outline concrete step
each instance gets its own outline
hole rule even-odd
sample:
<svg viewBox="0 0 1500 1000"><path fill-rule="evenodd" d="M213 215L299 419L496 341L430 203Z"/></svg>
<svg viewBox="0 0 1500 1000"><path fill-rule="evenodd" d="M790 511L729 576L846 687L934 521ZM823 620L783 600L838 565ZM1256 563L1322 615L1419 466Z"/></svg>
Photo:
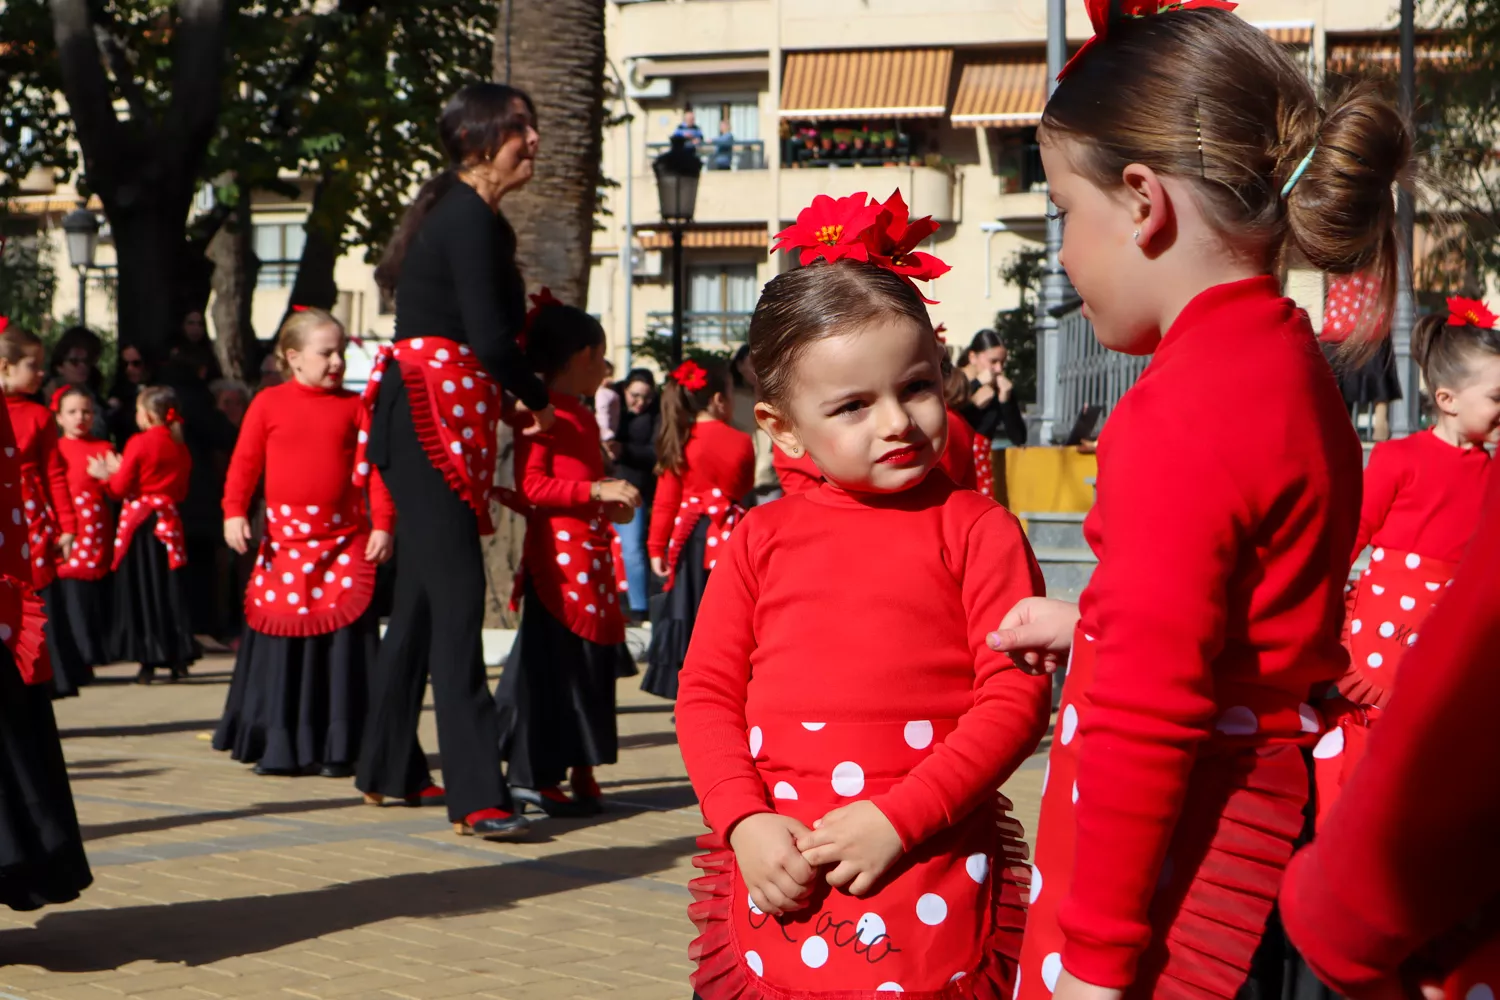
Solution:
<svg viewBox="0 0 1500 1000"><path fill-rule="evenodd" d="M1033 549L1044 576L1049 596L1067 600L1076 600L1088 583L1097 561L1092 551L1083 546L1069 547L1040 546Z"/></svg>
<svg viewBox="0 0 1500 1000"><path fill-rule="evenodd" d="M1028 513L1019 515L1026 521L1028 537L1034 548L1086 548L1083 532L1083 522L1086 515L1082 513Z"/></svg>

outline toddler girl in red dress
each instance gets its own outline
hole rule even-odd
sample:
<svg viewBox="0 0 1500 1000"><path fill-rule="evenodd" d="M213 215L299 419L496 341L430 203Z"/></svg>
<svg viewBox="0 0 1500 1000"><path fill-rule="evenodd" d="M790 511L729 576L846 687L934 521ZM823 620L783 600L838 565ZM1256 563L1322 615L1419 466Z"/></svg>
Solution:
<svg viewBox="0 0 1500 1000"><path fill-rule="evenodd" d="M1362 452L1305 312L1282 295L1276 273L1294 251L1318 270L1378 273L1382 289L1395 289L1394 186L1410 155L1410 131L1395 110L1372 90L1355 90L1322 107L1303 70L1275 41L1213 0L1173 4L1089 1L1096 36L1071 63L1045 110L1039 138L1051 196L1065 224L1061 258L1104 347L1153 360L1114 410L1099 441L1098 495L1084 528L1099 563L1079 605L1026 601L1005 618L995 644L1041 666L1072 650L1044 791L1018 997L1022 1000L1114 1000L1119 997L1278 998L1291 980L1273 900L1293 847L1308 834L1309 750L1325 728L1315 701L1348 663L1339 637L1358 508ZM1206 419L1254 413L1254 429L1234 436L1203 434Z"/></svg>
<svg viewBox="0 0 1500 1000"><path fill-rule="evenodd" d="M49 603L49 628L55 652L53 661L82 666L81 676L91 676L91 667L111 662L106 640L109 626L109 575L113 556L114 510L99 481L88 474L89 461L112 452L110 443L91 435L95 420L94 402L86 388L67 384L54 395L52 405L61 434L57 445L65 470L71 505L79 526L67 558L59 561Z"/></svg>
<svg viewBox="0 0 1500 1000"><path fill-rule="evenodd" d="M948 267L913 248L936 228L928 219L910 223L899 193L882 206L861 194L836 202L823 196L783 236L783 246L802 247L807 265L769 281L752 319L748 343L761 386L756 418L787 456L812 461L824 481L812 489L751 510L732 534L710 576L681 678L677 710L679 743L707 825L690 914L702 931L692 946L694 987L702 998L872 998L899 990L932 998L1010 998L1024 913L1026 848L999 787L1036 748L1047 721L1051 686L984 645L993 616L1043 589L1040 573L1016 519L992 501L956 485L937 468L947 437L939 345L914 280L931 280Z"/></svg>

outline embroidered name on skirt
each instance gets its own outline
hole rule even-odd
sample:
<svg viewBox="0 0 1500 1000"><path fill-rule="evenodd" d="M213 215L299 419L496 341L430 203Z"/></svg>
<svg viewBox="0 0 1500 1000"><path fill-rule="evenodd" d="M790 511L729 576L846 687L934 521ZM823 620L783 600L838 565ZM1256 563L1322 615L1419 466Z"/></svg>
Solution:
<svg viewBox="0 0 1500 1000"><path fill-rule="evenodd" d="M668 575L663 590L671 591L675 583L676 567L682 551L701 518L708 518L704 564L705 569L712 570L716 564L718 547L729 539L735 526L744 513L738 505L728 500L720 489L714 488L708 497L690 496L682 500L676 517L667 552Z"/></svg>
<svg viewBox="0 0 1500 1000"><path fill-rule="evenodd" d="M180 516L174 502L164 494L149 494L132 499L125 504L118 523L112 568L117 570L137 530L153 514L157 515L153 534L167 548L169 569L176 570L186 565L183 528Z"/></svg>
<svg viewBox="0 0 1500 1000"><path fill-rule="evenodd" d="M363 397L367 415L373 412L381 380L394 360L406 386L415 432L433 466L441 472L451 488L475 511L481 535L491 535L495 529L489 510L497 458L496 425L502 414L502 391L468 346L445 338L419 337L385 346L379 351ZM367 455L368 432L360 431L354 483L364 488L370 473ZM508 502L503 492L496 499Z"/></svg>
<svg viewBox="0 0 1500 1000"><path fill-rule="evenodd" d="M0 639L10 652L23 681L30 685L51 681L52 672L43 630L46 619L44 606L32 582L31 545L26 531L27 519L23 510L23 497L12 426L7 418L0 421L0 508L0 576Z"/></svg>
<svg viewBox="0 0 1500 1000"><path fill-rule="evenodd" d="M52 557L53 549L60 535L57 519L47 499L40 476L33 469L22 470L20 478L25 522L27 529L33 584L39 590L51 584L56 572Z"/></svg>
<svg viewBox="0 0 1500 1000"><path fill-rule="evenodd" d="M102 496L86 493L73 497L74 509L79 527L67 560L57 565L57 576L67 579L97 581L106 576L112 564L113 536L110 525L110 512Z"/></svg>
<svg viewBox="0 0 1500 1000"><path fill-rule="evenodd" d="M354 622L367 610L375 590L376 566L365 558L370 526L357 506L337 510L317 505L267 504L267 533L260 546L255 571L245 594L246 622L256 631L270 635L300 637L328 634Z"/></svg>

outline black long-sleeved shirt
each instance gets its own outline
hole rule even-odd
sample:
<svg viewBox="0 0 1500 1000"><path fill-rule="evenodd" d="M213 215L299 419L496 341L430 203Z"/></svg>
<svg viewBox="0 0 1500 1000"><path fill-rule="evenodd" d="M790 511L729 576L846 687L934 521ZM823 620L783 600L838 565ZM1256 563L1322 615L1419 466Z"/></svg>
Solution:
<svg viewBox="0 0 1500 1000"><path fill-rule="evenodd" d="M621 453L615 464L617 475L636 486L642 493L644 501L649 508L655 490L656 482L655 468L657 457L655 444L660 418L658 405L654 403L645 411L638 414L622 407L620 426L616 433L616 440L621 447Z"/></svg>
<svg viewBox="0 0 1500 1000"><path fill-rule="evenodd" d="M1027 428L1019 405L1014 397L1002 403L996 395L983 409L967 404L958 411L980 437L992 439L998 437L1000 431L1016 446L1024 446L1027 441ZM981 385L975 380L970 383L971 393Z"/></svg>
<svg viewBox="0 0 1500 1000"><path fill-rule="evenodd" d="M525 283L516 265L516 235L504 217L492 210L471 186L458 181L435 204L416 232L403 260L397 288L396 340L435 335L470 345L481 362L502 386L533 410L549 405L545 385L531 370L514 340L524 325L526 310Z"/></svg>

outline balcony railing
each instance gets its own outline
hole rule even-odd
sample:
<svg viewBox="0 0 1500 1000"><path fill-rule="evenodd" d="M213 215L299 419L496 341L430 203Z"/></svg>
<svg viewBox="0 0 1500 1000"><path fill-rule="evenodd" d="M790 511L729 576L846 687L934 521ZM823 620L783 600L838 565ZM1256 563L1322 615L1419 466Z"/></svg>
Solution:
<svg viewBox="0 0 1500 1000"><path fill-rule="evenodd" d="M710 137L706 137L697 150L706 170L764 170L766 166L763 140L736 141L732 143L719 143ZM661 142L646 144L648 162L670 149L670 143Z"/></svg>
<svg viewBox="0 0 1500 1000"><path fill-rule="evenodd" d="M746 341L751 316L751 312L684 312L684 341L703 347L714 349L734 347ZM648 312L647 327L651 333L670 336L672 328L672 313L668 311Z"/></svg>
<svg viewBox="0 0 1500 1000"><path fill-rule="evenodd" d="M1046 190L1046 179L1038 145L1034 143L1017 143L1001 146L996 167L999 176L1001 194L1012 194Z"/></svg>

